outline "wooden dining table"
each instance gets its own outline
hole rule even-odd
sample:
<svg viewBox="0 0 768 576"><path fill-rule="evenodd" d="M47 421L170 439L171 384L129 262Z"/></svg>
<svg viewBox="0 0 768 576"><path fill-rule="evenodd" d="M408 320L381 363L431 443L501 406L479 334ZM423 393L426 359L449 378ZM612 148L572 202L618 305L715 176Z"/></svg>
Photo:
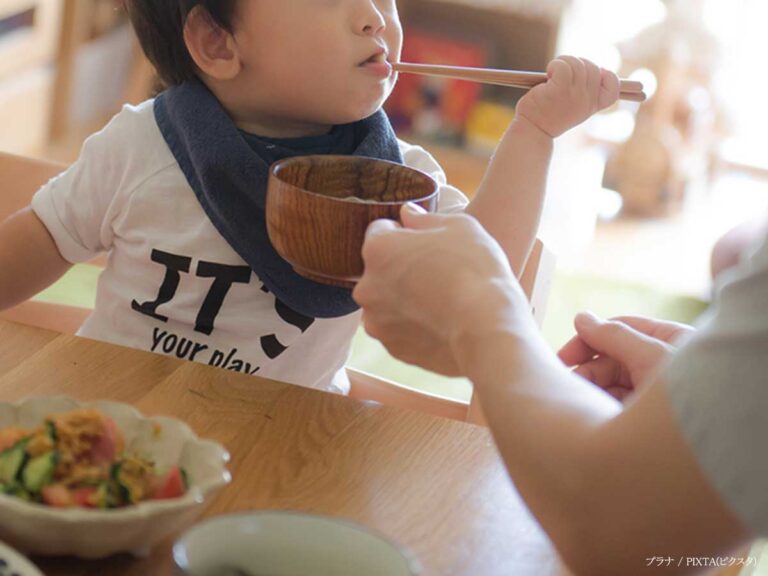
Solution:
<svg viewBox="0 0 768 576"><path fill-rule="evenodd" d="M260 510L296 510L348 519L378 531L412 553L423 568L423 576L458 576L559 575L568 573L545 534L527 510L509 478L486 428L331 394L101 342L0 320L0 401L13 401L32 396L63 394L82 400L109 399L131 404L147 415L167 415L184 420L201 436L221 443L232 453L229 468L234 479L212 502L200 518L229 513ZM176 535L158 544L147 558L137 558L127 554L94 561L71 558L32 558L47 576L150 576L174 574L171 548Z"/></svg>

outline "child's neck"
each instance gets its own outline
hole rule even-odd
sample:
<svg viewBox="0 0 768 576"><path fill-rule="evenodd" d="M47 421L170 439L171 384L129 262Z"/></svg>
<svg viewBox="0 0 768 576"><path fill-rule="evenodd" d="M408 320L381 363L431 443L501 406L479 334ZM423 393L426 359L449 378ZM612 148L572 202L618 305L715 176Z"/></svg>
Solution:
<svg viewBox="0 0 768 576"><path fill-rule="evenodd" d="M238 115L234 110L226 109L237 126L246 133L269 138L297 138L311 136L316 136L328 134L331 130L333 126L308 124L284 119L277 119L271 122L263 119L251 118Z"/></svg>
<svg viewBox="0 0 768 576"><path fill-rule="evenodd" d="M325 124L319 124L282 116L275 116L271 114L259 112L235 99L227 99L217 95L222 105L236 126L245 132L259 136L263 136L267 138L300 138L304 136L319 136L329 133L333 127Z"/></svg>
<svg viewBox="0 0 768 576"><path fill-rule="evenodd" d="M254 111L249 101L241 96L241 91L233 92L210 81L206 83L237 126L241 130L254 135L271 138L296 138L328 134L334 126L318 123L311 123L301 120L276 116L271 114Z"/></svg>

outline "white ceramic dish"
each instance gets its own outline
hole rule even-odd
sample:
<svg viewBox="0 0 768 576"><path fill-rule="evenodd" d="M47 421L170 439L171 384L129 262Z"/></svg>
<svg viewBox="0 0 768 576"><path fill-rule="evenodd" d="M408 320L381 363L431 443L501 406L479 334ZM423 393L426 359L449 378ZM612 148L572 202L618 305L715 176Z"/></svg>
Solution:
<svg viewBox="0 0 768 576"><path fill-rule="evenodd" d="M190 529L174 546L173 553L177 568L187 576L260 575L281 576L417 576L421 571L416 561L394 544L364 527L344 520L295 512L265 511L216 517Z"/></svg>
<svg viewBox="0 0 768 576"><path fill-rule="evenodd" d="M8 426L35 427L42 423L47 415L71 410L81 407L94 407L113 418L126 439L126 451L151 455L160 470L175 464L182 466L188 473L190 482L189 490L183 497L169 500L146 501L134 506L113 510L96 510L76 508L58 509L23 501L17 498L0 494L0 538L25 553L47 555L72 555L84 558L98 558L121 552L144 554L161 539L188 526L202 510L211 497L232 479L225 465L230 456L221 445L198 438L187 425L175 419L164 417L146 417L129 405L107 401L81 402L61 396L28 399L17 403L0 402L0 429Z"/></svg>
<svg viewBox="0 0 768 576"><path fill-rule="evenodd" d="M30 561L8 546L0 541L0 576L9 576L13 575L22 576L44 576Z"/></svg>

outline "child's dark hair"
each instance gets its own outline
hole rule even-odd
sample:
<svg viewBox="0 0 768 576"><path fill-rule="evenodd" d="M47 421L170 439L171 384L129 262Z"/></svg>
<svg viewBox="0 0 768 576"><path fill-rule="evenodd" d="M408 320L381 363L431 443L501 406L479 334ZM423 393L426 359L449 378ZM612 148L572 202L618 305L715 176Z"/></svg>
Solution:
<svg viewBox="0 0 768 576"><path fill-rule="evenodd" d="M142 48L147 57L154 66L163 85L172 86L180 84L195 77L197 73L197 69L187 49L184 39L184 26L188 15L193 8L198 5L207 12L215 24L228 31L232 32L232 21L237 0L124 0L124 4Z"/></svg>

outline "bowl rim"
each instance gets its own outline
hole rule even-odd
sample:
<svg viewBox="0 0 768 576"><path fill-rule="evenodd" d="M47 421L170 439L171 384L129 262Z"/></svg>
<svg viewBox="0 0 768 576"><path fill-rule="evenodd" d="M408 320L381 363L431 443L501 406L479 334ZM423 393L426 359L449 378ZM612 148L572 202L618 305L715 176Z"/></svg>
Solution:
<svg viewBox="0 0 768 576"><path fill-rule="evenodd" d="M330 154L331 155L311 154L285 158L274 162L270 165L268 173L270 179L274 178L279 180L283 184L308 195L349 205L368 206L396 206L411 203L417 203L430 200L440 192L440 183L432 176L423 170L407 165L387 160L363 156ZM286 182L279 177L278 171L287 165L306 159L314 159L351 161L355 162L366 161L385 164L407 169L420 174L433 184L434 188L428 195L403 201L390 201L360 202L321 194Z"/></svg>
<svg viewBox="0 0 768 576"><path fill-rule="evenodd" d="M172 421L180 425L184 432L184 444L191 442L198 445L211 447L218 452L221 466L221 474L214 480L201 484L193 483L184 495L177 498L162 500L146 500L130 506L109 510L76 507L66 508L57 508L34 502L27 502L10 495L0 494L0 509L10 510L22 515L72 524L88 521L96 521L110 523L120 523L133 520L145 519L155 514L202 504L208 496L230 483L233 477L227 467L231 457L224 446L214 441L200 438L188 424L180 419L170 416L146 416L133 405L108 399L96 399L84 401L67 395L29 396L14 402L0 401L0 407L7 406L17 409L29 403L44 401L64 401L74 403L78 408L108 405L113 405L130 412L140 420L156 422L162 426L163 422Z"/></svg>
<svg viewBox="0 0 768 576"><path fill-rule="evenodd" d="M23 555L9 544L1 540L0 541L0 558L6 558L14 562L13 569L14 567L14 575L17 569L23 569L21 576L44 576L42 572L25 556Z"/></svg>
<svg viewBox="0 0 768 576"><path fill-rule="evenodd" d="M291 509L264 509L260 510L243 511L209 517L185 530L172 545L172 556L174 561L181 570L188 570L188 564L182 565L178 560L182 558L186 562L186 551L188 538L195 532L217 523L226 523L256 517L284 517L305 518L339 525L370 536L384 543L396 553L402 557L411 576L420 576L423 572L423 567L415 555L409 548L399 544L379 530L365 525L357 521L346 518Z"/></svg>

